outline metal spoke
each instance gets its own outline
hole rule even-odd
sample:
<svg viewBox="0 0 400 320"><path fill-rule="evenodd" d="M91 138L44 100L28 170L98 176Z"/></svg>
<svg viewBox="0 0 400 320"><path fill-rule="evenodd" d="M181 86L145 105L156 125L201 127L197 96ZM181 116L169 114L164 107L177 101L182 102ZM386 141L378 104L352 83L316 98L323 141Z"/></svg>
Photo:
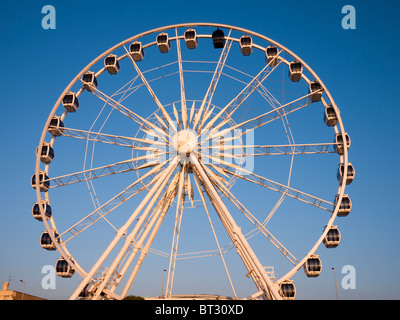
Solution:
<svg viewBox="0 0 400 320"><path fill-rule="evenodd" d="M169 298L171 297L174 277L176 261L178 246L179 242L180 230L182 220L184 204L184 178L186 165L183 165L179 174L177 198L176 211L175 223L173 232L173 236L171 248L170 258L168 272L165 297Z"/></svg>
<svg viewBox="0 0 400 320"><path fill-rule="evenodd" d="M220 159L210 156L206 156L211 159L218 162L223 165L245 173L247 176L240 174L235 173L225 168L221 168L224 172L233 176L249 182L251 182L278 192L301 201L312 205L332 213L332 208L334 208L334 204L330 202L311 195L295 189L276 182L272 180L266 178L255 174L238 166Z"/></svg>
<svg viewBox="0 0 400 320"><path fill-rule="evenodd" d="M336 153L334 147L339 144L335 143L314 143L310 144L296 144L274 145L229 145L211 146L207 149L214 149L220 151L219 155L223 157L235 158L260 156L283 155L289 155L312 154L317 154ZM249 153L246 151L242 153L235 154L235 149L250 149L255 153ZM230 150L234 152L234 154L227 152L225 152Z"/></svg>
<svg viewBox="0 0 400 320"><path fill-rule="evenodd" d="M203 134L207 130L221 117L224 112L229 113L225 120L219 123L212 131L212 133L216 131L230 119L233 114L247 99L258 87L277 67L281 62L280 60L271 70L270 66L271 62L266 65L247 85L244 89L223 108L221 110L216 116L208 122L202 131Z"/></svg>
<svg viewBox="0 0 400 320"><path fill-rule="evenodd" d="M296 99L273 110L269 111L265 113L248 120L242 122L234 126L225 129L221 131L214 134L211 134L203 140L203 143L212 137L214 139L224 135L233 130L242 127L247 124L255 122L252 127L241 132L237 135L229 138L220 139L221 143L226 143L233 140L238 138L256 129L289 114L306 107L313 102L309 99L311 93ZM279 112L283 110L284 113Z"/></svg>
<svg viewBox="0 0 400 320"><path fill-rule="evenodd" d="M162 172L158 173L166 163L169 161L167 160L153 168L112 198L75 224L62 233L58 238L62 238L65 234L69 233L72 235L68 239L62 242L66 243L85 230L110 213L118 207L145 189L149 188L156 181L160 178ZM139 189L136 185L145 179L149 176L156 173L158 174L148 183Z"/></svg>
<svg viewBox="0 0 400 320"><path fill-rule="evenodd" d="M209 108L216 88L226 62L233 41L226 41L226 42L220 56L218 63L214 72L213 77L208 88L204 98L197 114L194 119L193 124L193 130L195 130L198 123L199 123L199 127L197 131L199 134L204 123L208 118L211 114L210 112L208 115ZM232 30L230 30L228 37L229 39L230 34ZM204 109L204 115L202 120L202 115Z"/></svg>
<svg viewBox="0 0 400 320"><path fill-rule="evenodd" d="M164 118L167 122L172 131L175 132L177 131L175 126L172 120L162 104L161 103L155 94L153 90L150 85L132 57L129 53L125 46L123 46L123 47L127 53L127 55L129 58L135 69L139 75L142 81L145 85L151 95L156 103L162 114Z"/></svg>
<svg viewBox="0 0 400 320"><path fill-rule="evenodd" d="M258 221L250 211L244 207L236 197L231 193L229 189L225 187L219 179L215 177L215 175L207 166L203 166L209 177L214 186L219 190L235 205L254 226L287 258L295 266L298 261L275 237L266 229L265 225Z"/></svg>
<svg viewBox="0 0 400 320"><path fill-rule="evenodd" d="M171 162L168 167L164 170L162 176L157 181L133 213L122 227L118 231L116 236L109 245L98 260L91 269L70 298L71 300L75 300L89 282L111 252L120 240L126 233L131 225L136 219L139 214L143 208L149 201L154 203L156 200L155 194L161 190L163 186L172 174L178 163L178 159L176 156ZM94 297L95 299L100 295L102 291L99 286ZM120 254L124 252L125 247L129 246L129 242L126 240L124 247L121 249ZM108 270L108 278L114 270L110 267ZM143 213L141 218L142 220L147 216ZM120 262L117 258L112 264ZM128 237L126 239L130 241L132 237ZM137 226L141 225L138 220ZM137 231L135 227L134 229L135 233ZM151 201L150 198L154 198ZM105 282L101 286L104 284L105 287Z"/></svg>
<svg viewBox="0 0 400 320"><path fill-rule="evenodd" d="M44 181L47 181L51 184L56 183L52 187L50 184L50 188L54 188L84 181L92 180L93 179L126 172L147 168L155 165L160 162L156 160L160 155L165 154L165 152L157 154L151 154L138 157L128 160L119 162L112 164L86 170L52 178ZM144 160L148 160L148 162L141 165L137 163Z"/></svg>
<svg viewBox="0 0 400 320"><path fill-rule="evenodd" d="M227 273L228 280L230 284L232 292L235 298L237 299L236 291L235 290L228 270L218 239L213 226L212 222L203 193L201 188L201 184L197 176L197 174L193 174L196 186L205 210L212 230L214 238L216 242L218 250L220 256L225 269L226 275Z"/></svg>
<svg viewBox="0 0 400 320"><path fill-rule="evenodd" d="M134 144L137 143L141 143L154 145L165 146L165 143L158 141L146 139L128 137L110 134L107 134L99 132L93 132L84 130L69 128L64 127L62 136L85 140L89 141L98 142L116 145L133 148L139 150L148 150L139 147ZM50 125L49 128L53 128Z"/></svg>
<svg viewBox="0 0 400 320"><path fill-rule="evenodd" d="M179 68L180 84L181 104L181 108L182 120L184 128L184 129L188 129L189 125L188 120L187 108L186 103L185 91L184 82L183 71L182 62L181 51L180 40L178 37L178 33L177 28L175 29L176 35L176 42L177 48L178 62Z"/></svg>
<svg viewBox="0 0 400 320"><path fill-rule="evenodd" d="M238 249L238 252L246 266L249 272L249 274L259 289L264 291L265 296L274 299L282 299L266 272L249 245L224 204L222 200L213 186L196 157L191 156L190 161L194 166L198 175L204 186L220 218L232 241Z"/></svg>
<svg viewBox="0 0 400 320"><path fill-rule="evenodd" d="M168 138L169 134L160 128L144 118L127 108L104 93L97 89L92 93L103 101L110 105L112 107L136 122L141 127L145 126L145 128L149 130L153 129L155 134L163 141L168 144Z"/></svg>
<svg viewBox="0 0 400 320"><path fill-rule="evenodd" d="M140 248L141 252L136 264L125 286L121 295L123 297L125 297L135 278L139 269L141 266L144 259L147 254L154 239L169 209L171 204L177 193L178 189L178 175L176 175L167 190L163 198L160 203L157 207L158 213L158 219L144 247ZM141 247L145 237L143 236L143 240L135 246L135 249ZM132 253L130 259L129 257L130 264L136 254ZM122 269L121 273L122 275L127 271ZM148 230L150 231L151 226Z"/></svg>

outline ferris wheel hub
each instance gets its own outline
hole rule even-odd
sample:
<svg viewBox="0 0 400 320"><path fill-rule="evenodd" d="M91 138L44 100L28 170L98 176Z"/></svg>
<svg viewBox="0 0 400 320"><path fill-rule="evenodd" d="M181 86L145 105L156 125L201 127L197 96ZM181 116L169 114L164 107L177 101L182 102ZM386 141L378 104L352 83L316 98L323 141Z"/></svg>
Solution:
<svg viewBox="0 0 400 320"><path fill-rule="evenodd" d="M196 133L193 131L188 129L184 129L184 130L179 131L173 136L172 141L172 145L177 154L181 156L187 157L196 149L198 142Z"/></svg>

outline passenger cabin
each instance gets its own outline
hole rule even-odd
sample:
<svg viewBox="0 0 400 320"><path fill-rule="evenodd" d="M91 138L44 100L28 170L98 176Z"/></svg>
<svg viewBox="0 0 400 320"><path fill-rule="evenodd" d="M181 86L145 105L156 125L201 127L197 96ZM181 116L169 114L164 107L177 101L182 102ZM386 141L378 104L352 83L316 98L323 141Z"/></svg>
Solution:
<svg viewBox="0 0 400 320"><path fill-rule="evenodd" d="M280 289L279 291L284 301L285 300L294 300L296 295L296 289L294 285L293 280L286 280L281 283L280 284Z"/></svg>
<svg viewBox="0 0 400 320"><path fill-rule="evenodd" d="M75 272L75 271L62 256L57 262L55 267L57 275L64 278L70 278Z"/></svg>
<svg viewBox="0 0 400 320"><path fill-rule="evenodd" d="M44 231L41 236L40 239L40 244L43 249L50 250L56 250L56 247L49 234L47 231ZM54 235L57 239L57 241L59 236L56 232Z"/></svg>
<svg viewBox="0 0 400 320"><path fill-rule="evenodd" d="M320 260L318 255L311 255L306 261L304 265L304 271L307 277L318 277L321 273L322 269L322 265L321 260Z"/></svg>
<svg viewBox="0 0 400 320"><path fill-rule="evenodd" d="M350 197L346 194L344 194L337 213L337 216L342 217L344 217L348 215L351 211L352 207L352 203ZM334 208L336 207L339 199L339 195L338 193L335 197L334 204Z"/></svg>
<svg viewBox="0 0 400 320"><path fill-rule="evenodd" d="M274 67L278 64L278 60L280 59L277 58L278 54L278 48L275 46L271 45L266 48L266 61L270 66Z"/></svg>
<svg viewBox="0 0 400 320"><path fill-rule="evenodd" d="M338 116L337 118L336 112L334 107L330 105L331 106L326 107L325 110L324 117L324 121L327 126L331 127L336 125L338 121Z"/></svg>
<svg viewBox="0 0 400 320"><path fill-rule="evenodd" d="M62 103L65 109L69 112L76 112L79 107L79 101L75 93L69 92L64 97L62 101Z"/></svg>
<svg viewBox="0 0 400 320"><path fill-rule="evenodd" d="M41 210L40 212L39 202L36 202L32 208L32 213L33 217L39 221L42 221ZM41 202L45 215L46 219L47 219L51 218L52 214L52 210L51 207L46 201L42 200Z"/></svg>
<svg viewBox="0 0 400 320"><path fill-rule="evenodd" d="M325 236L323 240L323 242L326 248L336 248L339 244L341 239L341 235L339 229L338 230L337 226L331 226Z"/></svg>
<svg viewBox="0 0 400 320"><path fill-rule="evenodd" d="M186 30L184 34L184 37L186 45L188 49L195 49L198 43L196 31L195 30L190 28L191 29Z"/></svg>
<svg viewBox="0 0 400 320"><path fill-rule="evenodd" d="M212 35L213 44L215 49L223 48L225 44L225 36L223 30L220 30L219 28L213 32Z"/></svg>
<svg viewBox="0 0 400 320"><path fill-rule="evenodd" d="M240 48L242 55L247 56L251 54L252 52L252 44L253 42L251 37L247 35L243 35L240 39Z"/></svg>
<svg viewBox="0 0 400 320"><path fill-rule="evenodd" d="M313 102L317 102L321 101L323 89L321 85L318 81L314 80L315 81L310 82L309 87L310 100Z"/></svg>
<svg viewBox="0 0 400 320"><path fill-rule="evenodd" d="M43 142L43 143L40 156L40 160L44 163L49 163L53 160L55 155L54 150L50 145L49 143L45 142ZM38 149L37 147L36 154L38 154Z"/></svg>
<svg viewBox="0 0 400 320"><path fill-rule="evenodd" d="M90 92L94 92L97 89L98 85L98 81L96 77L94 72L89 71L85 73L82 78L82 82L85 89Z"/></svg>
<svg viewBox="0 0 400 320"><path fill-rule="evenodd" d="M104 62L106 70L110 73L109 74L113 75L117 74L120 69L120 65L118 59L116 55L110 54L105 58Z"/></svg>
<svg viewBox="0 0 400 320"><path fill-rule="evenodd" d="M142 47L142 43L137 41L135 41L130 45L129 50L132 57L135 62L140 62L144 57L144 51Z"/></svg>
<svg viewBox="0 0 400 320"><path fill-rule="evenodd" d="M50 185L49 177L47 175L44 171L40 171L39 174L39 187L41 192L45 192L49 189ZM36 188L36 174L33 174L32 178L31 179L31 185L35 190Z"/></svg>
<svg viewBox="0 0 400 320"><path fill-rule="evenodd" d="M338 155L343 155L344 153L344 148L343 137L342 133L337 133L335 136L335 144L336 142L335 149L336 153L340 154ZM345 134L347 150L349 150L351 144L351 140L348 134L346 132Z"/></svg>
<svg viewBox="0 0 400 320"><path fill-rule="evenodd" d="M301 63L295 60L296 61L292 61L289 65L289 77L291 81L296 82L300 81L301 77L302 77L303 67Z"/></svg>
<svg viewBox="0 0 400 320"><path fill-rule="evenodd" d="M355 170L351 163L348 163L346 181L346 185L349 185L354 180L355 174ZM344 164L340 162L337 174L338 181L341 183L342 183L344 172Z"/></svg>
<svg viewBox="0 0 400 320"><path fill-rule="evenodd" d="M168 53L170 49L170 43L169 39L168 34L163 32L157 36L156 41L159 49L161 53Z"/></svg>

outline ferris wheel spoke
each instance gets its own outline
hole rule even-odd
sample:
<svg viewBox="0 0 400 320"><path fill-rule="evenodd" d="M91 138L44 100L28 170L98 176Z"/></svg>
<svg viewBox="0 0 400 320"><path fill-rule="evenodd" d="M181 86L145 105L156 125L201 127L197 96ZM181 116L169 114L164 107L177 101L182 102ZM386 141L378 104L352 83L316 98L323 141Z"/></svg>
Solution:
<svg viewBox="0 0 400 320"><path fill-rule="evenodd" d="M204 98L202 102L198 112L194 119L193 124L193 130L197 129L196 128L197 124L199 124L199 128L197 130L199 134L204 123L212 113L208 114L208 113L213 96L226 62L229 53L233 42L232 40L228 40L225 44L222 51L211 81ZM230 30L228 36L229 39L232 30ZM204 115L202 120L203 109L204 111Z"/></svg>
<svg viewBox="0 0 400 320"><path fill-rule="evenodd" d="M141 143L153 145L165 146L165 143L158 141L146 139L136 138L103 133L99 132L95 132L78 129L69 128L63 127L63 132L62 136L78 139L89 141L98 142L116 145L120 146L127 147L139 150L151 151L150 149L142 148L136 145L135 143Z"/></svg>
<svg viewBox="0 0 400 320"><path fill-rule="evenodd" d="M159 163L159 157L165 153L153 154L137 157L129 160L118 162L114 164L107 165L69 174L48 179L43 181L45 182L53 183L57 184L49 187L54 188L94 179L111 175L147 168L155 165ZM139 165L139 163L144 161L144 164Z"/></svg>
<svg viewBox="0 0 400 320"><path fill-rule="evenodd" d="M164 194L160 200L156 205L153 210L152 214L145 220L140 229L134 237L126 251L125 250L124 256L112 275L109 280L105 287L109 289L113 293L125 275L137 254L142 247L145 240L148 236L150 232L153 228L157 220L161 223L160 220L161 220L160 215L162 211L165 207L167 203L167 196L170 195L170 192L172 184L170 184ZM151 235L155 235L153 230ZM129 284L128 290L130 286Z"/></svg>
<svg viewBox="0 0 400 320"><path fill-rule="evenodd" d="M166 288L166 297L169 298L171 297L174 278L175 268L176 263L179 240L181 224L182 220L184 205L184 189L185 171L186 165L183 165L179 174L176 209L175 222L173 233L173 238L172 240L170 258L168 272Z"/></svg>
<svg viewBox="0 0 400 320"><path fill-rule="evenodd" d="M178 179L179 175L176 175L173 179L172 183L168 187L168 188L159 204L157 206L158 214L156 223L152 230L144 247L142 247L143 242L145 237L143 236L140 243L136 244L134 247L140 249L140 255L124 288L121 295L123 297L125 297L133 282L140 268L161 225L169 208L177 193L178 187ZM122 277L126 273L127 269L128 263L131 264L136 254L134 251L129 258L128 262L125 264L124 268L121 272ZM116 286L112 289L115 290Z"/></svg>
<svg viewBox="0 0 400 320"><path fill-rule="evenodd" d="M160 170L162 170L163 166L169 162L169 159L153 168L143 175L138 179L112 198L85 217L60 234L59 238L61 239L64 235L69 233L71 235L68 239L62 242L66 243L93 225L98 221L103 218L124 203L144 190L149 188L153 184L161 177L162 173ZM152 174L157 174L150 182L140 188L136 185L144 180Z"/></svg>
<svg viewBox="0 0 400 320"><path fill-rule="evenodd" d="M290 197L309 204L322 209L329 212L333 212L334 204L330 202L306 193L284 185L274 181L253 173L238 166L220 159L214 157L208 156L213 160L218 162L222 165L229 167L237 171L233 172L225 168L222 168L223 171L237 178L262 186ZM235 173L241 170L242 174ZM247 175L245 177L243 173Z"/></svg>
<svg viewBox="0 0 400 320"><path fill-rule="evenodd" d="M235 205L242 213L257 229L260 232L285 256L290 262L294 265L299 262L278 240L277 238L272 235L270 231L268 231L264 224L258 221L254 216L230 191L215 175L205 164L203 167L207 172L210 179L214 186L221 191L223 195L227 197L231 202L234 206Z"/></svg>
<svg viewBox="0 0 400 320"><path fill-rule="evenodd" d="M272 60L246 85L244 89L223 108L220 111L216 116L207 123L202 132L203 133L210 129L217 120L219 120L223 113L226 112L228 113L227 117L217 125L211 130L211 134L216 131L229 121L233 114L247 99L269 76L277 67L281 62L280 60L276 65L271 68L270 66L272 62ZM275 59L278 57L281 51L280 51Z"/></svg>
<svg viewBox="0 0 400 320"><path fill-rule="evenodd" d="M159 195L175 169L178 163L178 158L175 157L163 172L162 176L156 182L133 213L125 223L118 231L115 237L89 272L74 292L70 299L75 300L92 278L97 271L102 265L111 252L126 233L139 214L147 204L147 207L144 211L131 232L126 238L126 241L104 276L102 281L97 288L93 295L93 299L98 299L110 277L119 263L125 252L131 244L138 230L147 216L149 211L156 201Z"/></svg>
<svg viewBox="0 0 400 320"><path fill-rule="evenodd" d="M166 185L170 179L173 172L172 170L162 182L160 186L151 197L151 200L148 202L146 207L133 228L133 229L126 238L123 246L118 253L116 257L112 263L108 268L106 273L94 295L94 299L97 299L105 288L111 277L115 272L122 259L127 255L127 251L137 240L139 236L138 232L144 230L144 223L148 227L147 223L149 218L148 217L149 213Z"/></svg>
<svg viewBox="0 0 400 320"><path fill-rule="evenodd" d="M181 51L180 40L178 37L178 33L177 28L175 28L176 38L177 52L179 69L180 83L181 104L181 108L182 120L184 128L184 129L188 129L189 126L187 109L186 102L185 90L183 72L182 62Z"/></svg>
<svg viewBox="0 0 400 320"><path fill-rule="evenodd" d="M218 250L220 256L226 273L228 278L229 283L231 287L232 292L235 298L236 300L237 298L236 292L235 290L228 270L224 257L223 253L221 248L214 228L213 225L205 200L199 179L198 180L197 174L193 174L196 186L205 210L209 221Z"/></svg>
<svg viewBox="0 0 400 320"><path fill-rule="evenodd" d="M151 130L161 139L168 144L168 138L169 134L160 128L129 109L113 99L104 93L97 89L92 93L103 101L110 105L113 108L117 110L126 116L134 121L140 126L144 126L146 129Z"/></svg>
<svg viewBox="0 0 400 320"><path fill-rule="evenodd" d="M163 106L154 92L149 83L140 69L126 48L124 44L123 47L127 53L127 55L129 58L136 71L140 77L142 81L143 82L156 103L162 114L164 118L173 132L177 132L175 125L172 120L168 113Z"/></svg>
<svg viewBox="0 0 400 320"><path fill-rule="evenodd" d="M203 185L214 207L230 237L249 272L249 276L251 276L256 286L263 291L266 297L274 299L282 299L266 272L238 227L235 222L204 170L200 163L198 162L196 157L192 156L189 158L195 168L199 178Z"/></svg>
<svg viewBox="0 0 400 320"><path fill-rule="evenodd" d="M222 157L229 158L236 158L249 157L262 156L283 155L320 154L335 153L335 146L340 145L337 143L313 143L309 144L296 144L274 145L229 145L211 146L207 148L209 149L219 151L218 155Z"/></svg>
<svg viewBox="0 0 400 320"><path fill-rule="evenodd" d="M211 134L203 140L202 144L209 139L216 139L227 134L231 131L237 129L246 125L253 122L252 127L240 132L236 136L220 139L220 143L225 143L231 141L240 137L252 131L276 120L296 111L304 108L313 103L309 98L312 93L308 94L294 100L275 109L267 112L248 120L242 122L233 126L229 127L214 134ZM280 112L283 111L283 113Z"/></svg>

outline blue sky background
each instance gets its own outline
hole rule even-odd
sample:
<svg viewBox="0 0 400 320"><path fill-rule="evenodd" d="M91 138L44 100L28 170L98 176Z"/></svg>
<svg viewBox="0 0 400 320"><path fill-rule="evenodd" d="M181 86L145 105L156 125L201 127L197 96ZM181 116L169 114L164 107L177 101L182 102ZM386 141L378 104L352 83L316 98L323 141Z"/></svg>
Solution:
<svg viewBox="0 0 400 320"><path fill-rule="evenodd" d="M400 26L397 16L400 6L397 1L344 1L340 0L318 1L204 1L199 2L179 1L117 1L37 1L8 2L2 6L1 33L1 49L2 63L0 76L1 102L0 130L2 157L0 245L0 282L7 281L11 275L11 289L22 291L21 278L26 282L26 292L50 299L67 299L80 279L57 279L57 290L42 290L41 285L41 267L48 264L54 265L58 255L45 252L38 243L41 229L31 215L31 208L37 197L28 180L34 171L36 149L44 124L56 100L75 75L95 57L117 43L134 35L157 27L186 22L215 22L246 28L270 37L296 53L313 68L329 89L340 109L344 125L352 140L350 159L356 170L356 178L348 190L353 203L353 212L341 223L342 243L324 264L324 273L317 279L301 279L306 289L297 296L304 299L336 299L332 267L336 267L339 284L339 296L343 299L400 299L398 226L400 221L398 200L399 186L399 142L400 66L396 54L400 48L398 31ZM345 30L341 27L342 7L349 3L356 8L357 30ZM345 265L353 265L356 269L356 290L342 290L340 269ZM47 4L53 5L57 12L56 30L43 30L41 8Z"/></svg>

